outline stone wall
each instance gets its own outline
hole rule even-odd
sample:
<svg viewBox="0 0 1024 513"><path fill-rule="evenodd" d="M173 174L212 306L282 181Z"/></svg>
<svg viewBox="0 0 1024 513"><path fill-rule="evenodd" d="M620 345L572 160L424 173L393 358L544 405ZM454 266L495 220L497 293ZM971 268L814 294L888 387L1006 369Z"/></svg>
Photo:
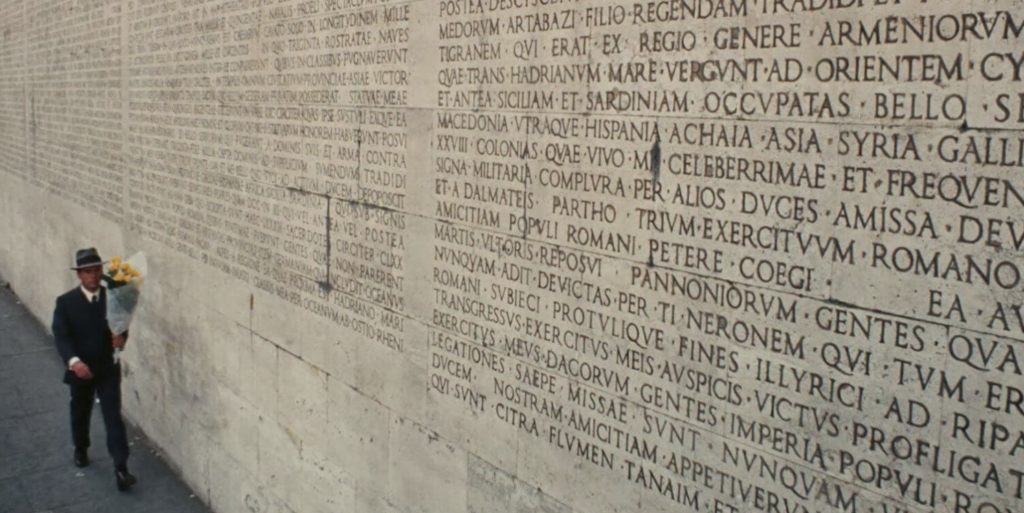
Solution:
<svg viewBox="0 0 1024 513"><path fill-rule="evenodd" d="M147 252L152 274L126 356L125 408L215 512L643 512L1003 513L1024 511L1024 313L1024 85L1024 2L1016 0L633 0L598 2L563 0L0 0L0 271L41 318L49 318L54 296L75 284L67 265L74 248L95 244L106 255Z"/></svg>

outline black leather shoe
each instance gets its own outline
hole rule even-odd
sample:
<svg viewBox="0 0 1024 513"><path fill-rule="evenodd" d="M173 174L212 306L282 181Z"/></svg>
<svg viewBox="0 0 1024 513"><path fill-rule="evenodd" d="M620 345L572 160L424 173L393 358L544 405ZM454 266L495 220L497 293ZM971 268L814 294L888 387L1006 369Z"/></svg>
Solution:
<svg viewBox="0 0 1024 513"><path fill-rule="evenodd" d="M74 453L74 463L76 467L82 468L88 466L89 464L87 449L81 448L76 447Z"/></svg>
<svg viewBox="0 0 1024 513"><path fill-rule="evenodd" d="M115 470L115 475L117 483L117 489L121 492L128 491L132 485L136 484L137 480L133 475L128 472L127 468L123 467Z"/></svg>

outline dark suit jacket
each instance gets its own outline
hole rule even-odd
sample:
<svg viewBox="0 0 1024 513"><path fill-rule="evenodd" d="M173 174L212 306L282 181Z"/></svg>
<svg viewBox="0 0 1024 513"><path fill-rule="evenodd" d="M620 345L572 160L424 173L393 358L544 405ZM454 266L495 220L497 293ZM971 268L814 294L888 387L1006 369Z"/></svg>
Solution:
<svg viewBox="0 0 1024 513"><path fill-rule="evenodd" d="M112 334L106 319L106 288L100 287L98 305L90 304L80 288L77 287L57 298L52 327L56 345L66 367L71 358L77 357L89 367L94 377L99 378L118 371L113 361ZM64 379L64 383L70 383L77 378L72 371L66 370Z"/></svg>

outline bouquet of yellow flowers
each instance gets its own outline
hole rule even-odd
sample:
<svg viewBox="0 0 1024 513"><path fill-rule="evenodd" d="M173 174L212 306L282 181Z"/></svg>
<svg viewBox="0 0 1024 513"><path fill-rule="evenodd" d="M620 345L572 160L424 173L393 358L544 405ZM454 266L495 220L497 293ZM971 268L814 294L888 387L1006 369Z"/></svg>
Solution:
<svg viewBox="0 0 1024 513"><path fill-rule="evenodd" d="M124 261L119 257L115 256L111 258L107 272L102 277L107 287L108 291L113 290L132 283L135 280L141 280L141 273L136 269L128 261Z"/></svg>
<svg viewBox="0 0 1024 513"><path fill-rule="evenodd" d="M147 269L146 256L140 252L125 260L115 256L111 260L106 272L101 277L107 287L107 321L112 333L121 334L127 332L134 313L137 308L141 294L141 287L145 277ZM120 349L114 353L116 362L119 358Z"/></svg>

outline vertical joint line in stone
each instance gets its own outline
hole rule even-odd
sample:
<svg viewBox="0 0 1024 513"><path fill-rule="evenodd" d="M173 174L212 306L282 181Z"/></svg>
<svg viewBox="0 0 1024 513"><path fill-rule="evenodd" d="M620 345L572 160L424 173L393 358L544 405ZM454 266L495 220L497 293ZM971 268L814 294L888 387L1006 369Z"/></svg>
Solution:
<svg viewBox="0 0 1024 513"><path fill-rule="evenodd" d="M528 219L529 213L526 205L527 205L526 197L529 192L529 185L526 180L524 175L523 182L522 180L523 186L524 196L522 214L524 228L521 233L523 240L528 240L529 230L529 223ZM523 152L520 158L524 166L528 166L529 131L527 130L524 134L524 141Z"/></svg>
<svg viewBox="0 0 1024 513"><path fill-rule="evenodd" d="M325 220L326 224L326 231L325 235L326 247L325 253L326 265L326 271L325 282L323 286L325 290L329 292L332 288L331 271L331 248L332 244L331 239L331 195L325 195L327 208Z"/></svg>

